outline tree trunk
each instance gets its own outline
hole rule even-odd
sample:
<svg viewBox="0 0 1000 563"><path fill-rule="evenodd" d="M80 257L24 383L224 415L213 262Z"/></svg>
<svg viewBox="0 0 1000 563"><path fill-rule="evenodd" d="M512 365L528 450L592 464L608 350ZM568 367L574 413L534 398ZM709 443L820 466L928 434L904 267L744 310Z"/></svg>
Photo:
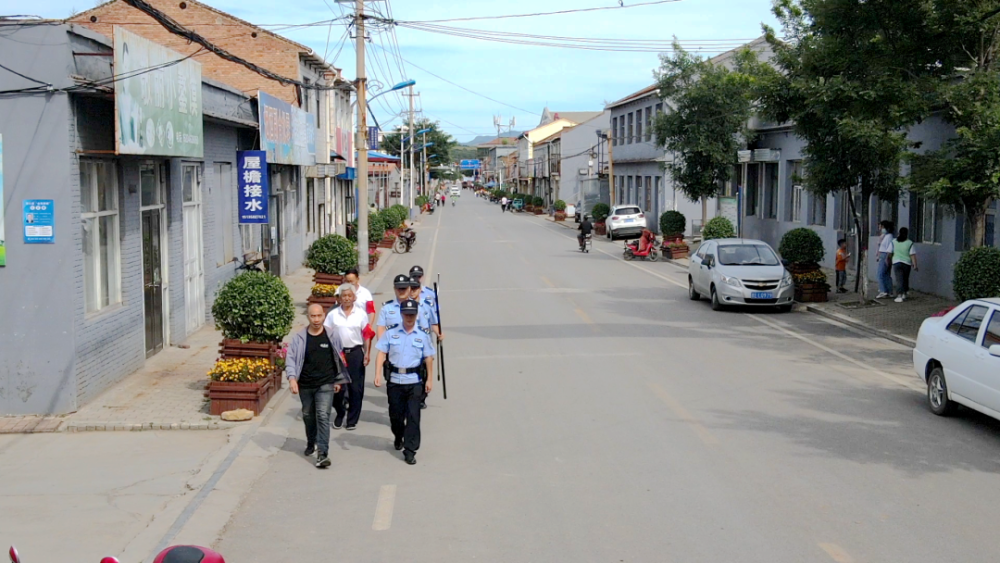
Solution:
<svg viewBox="0 0 1000 563"><path fill-rule="evenodd" d="M965 206L968 220L971 227L971 247L978 247L985 246L987 241L985 240L986 232L986 217L987 207L989 202L984 202L976 206Z"/></svg>
<svg viewBox="0 0 1000 563"><path fill-rule="evenodd" d="M860 296L862 302L867 302L869 290L867 261L868 257L869 231L869 220L870 194L866 180L862 179L861 192L862 200L860 213L857 212L853 196L853 191L852 187L847 188L849 203L855 226L856 235L858 239L858 260L857 264L855 290Z"/></svg>

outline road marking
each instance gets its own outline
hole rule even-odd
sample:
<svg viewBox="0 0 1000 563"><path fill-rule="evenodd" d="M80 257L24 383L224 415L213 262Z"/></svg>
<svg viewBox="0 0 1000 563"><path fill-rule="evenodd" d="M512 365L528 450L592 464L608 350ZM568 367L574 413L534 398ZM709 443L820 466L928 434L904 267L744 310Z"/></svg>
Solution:
<svg viewBox="0 0 1000 563"><path fill-rule="evenodd" d="M829 543L818 543L819 547L829 555L831 559L837 563L854 563L855 559L852 557L844 550L835 544Z"/></svg>
<svg viewBox="0 0 1000 563"><path fill-rule="evenodd" d="M640 353L567 353L563 354L557 353L551 354L543 354L527 355L523 354L511 355L484 355L448 357L449 360L472 360L476 361L487 360L520 360L543 359L559 359L561 360L579 358L627 357L636 357L644 355Z"/></svg>
<svg viewBox="0 0 1000 563"><path fill-rule="evenodd" d="M396 492L396 485L383 485L380 490L373 522L372 527L373 531L385 531L390 529L391 525L394 508L394 503Z"/></svg>
<svg viewBox="0 0 1000 563"><path fill-rule="evenodd" d="M652 382L646 383L656 396L660 398L675 415L689 425L706 445L713 446L718 444L717 438L711 433L685 408L671 395L662 387L656 383Z"/></svg>
<svg viewBox="0 0 1000 563"><path fill-rule="evenodd" d="M897 384L911 389L923 392L924 388L916 383L903 377L887 373L822 344L790 330L775 322L745 312L744 315L761 323L771 327L785 334L826 352L878 376Z"/></svg>
<svg viewBox="0 0 1000 563"><path fill-rule="evenodd" d="M556 287L554 283L544 276L540 276L542 281L551 288L555 288Z"/></svg>

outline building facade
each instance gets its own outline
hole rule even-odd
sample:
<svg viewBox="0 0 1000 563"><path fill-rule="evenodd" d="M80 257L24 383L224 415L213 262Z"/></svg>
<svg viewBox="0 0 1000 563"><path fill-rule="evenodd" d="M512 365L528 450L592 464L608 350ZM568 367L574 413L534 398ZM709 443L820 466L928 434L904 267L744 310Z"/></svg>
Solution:
<svg viewBox="0 0 1000 563"><path fill-rule="evenodd" d="M578 205L581 199L581 182L589 178L606 178L609 171L607 143L603 136L610 130L610 111L605 110L593 118L571 128L563 129L561 137L561 168L559 198L564 200L569 205Z"/></svg>

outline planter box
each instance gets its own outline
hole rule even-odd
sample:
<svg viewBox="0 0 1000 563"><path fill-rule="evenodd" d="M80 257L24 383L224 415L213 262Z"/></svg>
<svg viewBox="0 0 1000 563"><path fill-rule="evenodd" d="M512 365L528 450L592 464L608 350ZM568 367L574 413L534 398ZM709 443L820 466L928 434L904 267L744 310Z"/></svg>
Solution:
<svg viewBox="0 0 1000 563"><path fill-rule="evenodd" d="M681 247L672 247L665 245L661 247L662 254L665 258L673 260L687 258L689 255L689 247L685 245Z"/></svg>
<svg viewBox="0 0 1000 563"><path fill-rule="evenodd" d="M558 222L565 221L566 217L566 213L562 212L556 212L554 215L554 220Z"/></svg>
<svg viewBox="0 0 1000 563"><path fill-rule="evenodd" d="M544 213L544 210L536 207L534 210L534 214L536 215L540 215Z"/></svg>
<svg viewBox="0 0 1000 563"><path fill-rule="evenodd" d="M273 375L253 383L239 383L211 381L208 387L208 393L210 401L210 414L214 416L220 415L224 412L241 408L251 410L256 415L260 414L269 400L277 391L275 384L275 375Z"/></svg>
<svg viewBox="0 0 1000 563"><path fill-rule="evenodd" d="M326 297L311 295L307 299L307 304L320 304L323 308L325 313L329 313L329 311L339 305L338 298L334 296Z"/></svg>
<svg viewBox="0 0 1000 563"><path fill-rule="evenodd" d="M601 236L605 236L607 233L606 223L594 223L594 234Z"/></svg>
<svg viewBox="0 0 1000 563"><path fill-rule="evenodd" d="M828 302L828 288L821 284L809 283L811 284L804 284L795 287L794 294L794 300L801 302Z"/></svg>
<svg viewBox="0 0 1000 563"><path fill-rule="evenodd" d="M314 284L333 285L340 285L344 283L344 276L339 274L325 274L316 272L313 277Z"/></svg>
<svg viewBox="0 0 1000 563"><path fill-rule="evenodd" d="M241 357L262 358L267 358L273 363L277 355L278 343L271 343L241 342L240 340L224 339L220 344L219 354L225 358Z"/></svg>
<svg viewBox="0 0 1000 563"><path fill-rule="evenodd" d="M797 275L815 272L820 270L820 265L812 263L810 264L792 263L786 268L792 275Z"/></svg>

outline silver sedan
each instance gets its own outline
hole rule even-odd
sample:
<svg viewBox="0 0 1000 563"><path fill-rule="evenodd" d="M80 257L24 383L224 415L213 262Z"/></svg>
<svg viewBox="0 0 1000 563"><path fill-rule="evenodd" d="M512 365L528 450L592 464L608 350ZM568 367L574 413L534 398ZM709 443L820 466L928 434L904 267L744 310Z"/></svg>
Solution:
<svg viewBox="0 0 1000 563"><path fill-rule="evenodd" d="M783 311L790 311L793 303L794 289L793 280L774 251L767 243L758 240L729 238L712 240L702 243L697 252L690 260L689 271L689 297L693 300L699 300L703 294L711 299L713 310L720 310L729 305L763 306L776 307Z"/></svg>

